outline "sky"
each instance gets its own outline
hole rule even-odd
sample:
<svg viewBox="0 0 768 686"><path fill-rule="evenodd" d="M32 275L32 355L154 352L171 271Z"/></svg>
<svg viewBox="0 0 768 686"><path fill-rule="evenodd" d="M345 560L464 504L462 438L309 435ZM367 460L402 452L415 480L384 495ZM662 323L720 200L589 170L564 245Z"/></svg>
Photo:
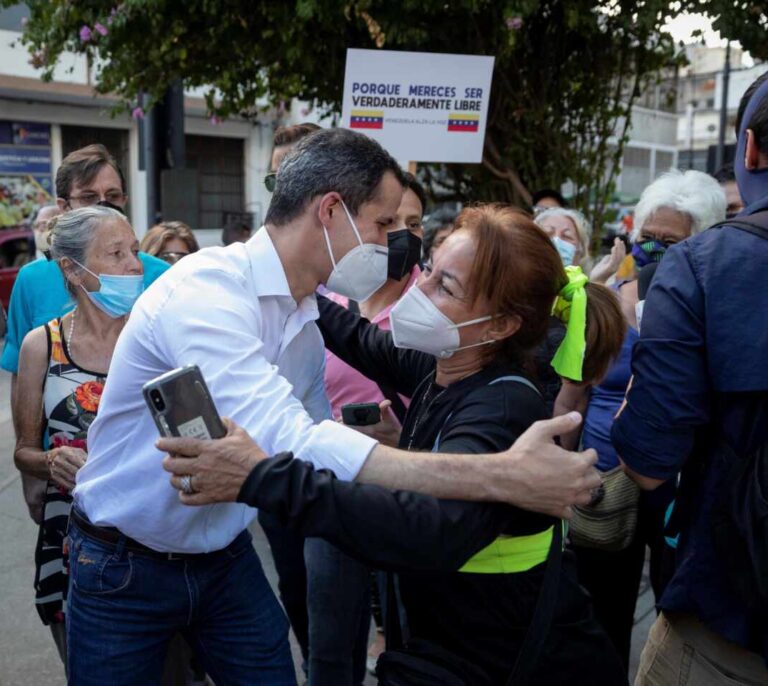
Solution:
<svg viewBox="0 0 768 686"><path fill-rule="evenodd" d="M704 39L707 46L711 47L724 46L727 41L720 36L719 32L712 31L711 20L705 16L700 14L681 14L668 22L663 29L672 35L676 42L683 41L684 43L699 42L699 38L693 38L691 34L694 30L701 29L704 33ZM745 53L742 60L743 66L751 66L753 61L749 54ZM738 42L732 42L733 47L739 47Z"/></svg>

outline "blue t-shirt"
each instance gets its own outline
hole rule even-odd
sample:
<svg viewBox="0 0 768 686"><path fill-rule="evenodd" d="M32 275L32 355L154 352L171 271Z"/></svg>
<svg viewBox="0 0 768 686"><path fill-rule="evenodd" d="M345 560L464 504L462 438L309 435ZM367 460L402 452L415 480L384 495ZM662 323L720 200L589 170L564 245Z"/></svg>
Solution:
<svg viewBox="0 0 768 686"><path fill-rule="evenodd" d="M13 287L9 306L6 339L0 364L2 368L13 373L17 373L21 345L26 334L33 329L61 316L73 308L75 302L66 287L63 275L57 263L44 258L40 258L24 266L19 272ZM139 256L144 268L144 283L145 289L170 267L167 263L155 257L139 252Z"/></svg>
<svg viewBox="0 0 768 686"><path fill-rule="evenodd" d="M725 467L711 459L712 442L703 440L710 431L722 436L737 453L746 454L768 439L768 240L731 227L710 229L669 249L659 266L645 302L640 340L635 346L632 364L634 378L625 409L613 425L612 438L617 453L632 470L647 477L668 480L681 473L676 506L680 512L680 538L676 553L674 574L660 602L662 610L693 613L714 632L768 659L768 622L734 594L714 550L710 524L712 505L721 492ZM768 199L747 209L750 214L768 208Z"/></svg>
<svg viewBox="0 0 768 686"><path fill-rule="evenodd" d="M594 448L598 455L597 468L602 471L608 471L618 466L619 461L611 439L611 428L615 417L624 399L631 376L632 349L639 336L638 331L629 326L619 355L600 384L592 387L589 403L585 414L582 441L584 449Z"/></svg>

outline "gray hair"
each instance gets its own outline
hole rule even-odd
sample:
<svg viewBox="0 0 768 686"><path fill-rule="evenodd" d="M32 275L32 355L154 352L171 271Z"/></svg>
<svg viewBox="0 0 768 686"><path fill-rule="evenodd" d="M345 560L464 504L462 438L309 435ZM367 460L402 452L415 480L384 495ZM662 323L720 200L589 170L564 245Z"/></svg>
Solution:
<svg viewBox="0 0 768 686"><path fill-rule="evenodd" d="M542 211L535 215L533 222L541 227L541 221L547 217L560 216L564 216L570 219L575 226L582 256L577 266L581 266L583 270L587 273L591 270L592 264L590 253L590 244L592 233L592 228L584 215L580 212L573 209L558 207L554 207Z"/></svg>
<svg viewBox="0 0 768 686"><path fill-rule="evenodd" d="M264 222L280 226L299 216L313 198L334 191L340 194L351 214L355 215L362 204L371 200L385 173L391 171L405 189L406 181L403 172L396 161L374 140L364 135L345 129L326 129L315 132L301 140L282 161L277 172L274 191Z"/></svg>
<svg viewBox="0 0 768 686"><path fill-rule="evenodd" d="M667 208L689 216L691 220L691 235L694 235L725 219L726 201L724 192L717 181L703 172L692 170L684 172L673 170L662 175L644 190L636 206L634 214L634 228L632 234L633 243L637 241L647 220L659 209Z"/></svg>
<svg viewBox="0 0 768 686"><path fill-rule="evenodd" d="M128 222L126 217L118 211L108 207L95 205L69 211L53 219L50 237L50 247L51 259L57 262L61 267L61 260L67 257L71 262L85 265L86 254L98 228L106 219L117 219ZM66 284L71 293L75 293L69 282L65 277ZM79 270L78 265L73 265L75 270Z"/></svg>

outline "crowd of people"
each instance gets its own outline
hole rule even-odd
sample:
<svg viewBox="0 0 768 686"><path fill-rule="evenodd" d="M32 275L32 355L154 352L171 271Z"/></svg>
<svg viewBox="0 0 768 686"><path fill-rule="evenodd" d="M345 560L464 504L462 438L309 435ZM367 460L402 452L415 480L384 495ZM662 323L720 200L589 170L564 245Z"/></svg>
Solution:
<svg viewBox="0 0 768 686"><path fill-rule="evenodd" d="M38 258L21 269L13 291L1 367L13 373L11 405L25 500L39 531L35 553L34 600L73 684L297 684L287 633L292 629L302 654L301 678L312 686L359 686L370 671L383 685L627 684L636 599L647 554L657 612L634 683L644 686L768 683L768 517L768 381L761 355L768 345L764 289L768 244L768 78L761 77L747 91L739 109L735 163L714 175L670 170L648 185L635 208L632 236L616 238L606 255L593 255L593 228L555 189L535 192L530 208L488 202L428 212L428 193L378 143L360 133L305 124L277 130L266 186L272 195L263 228L229 225L221 247L200 250L192 229L181 221L163 220L138 239L126 214L126 178L108 150L95 143L65 156L56 174L56 201L33 219ZM227 430L219 439L159 436L141 388L161 374L188 364L200 368ZM248 531L257 515L275 560L280 601L271 590ZM343 409L364 404L375 419L352 424Z"/></svg>

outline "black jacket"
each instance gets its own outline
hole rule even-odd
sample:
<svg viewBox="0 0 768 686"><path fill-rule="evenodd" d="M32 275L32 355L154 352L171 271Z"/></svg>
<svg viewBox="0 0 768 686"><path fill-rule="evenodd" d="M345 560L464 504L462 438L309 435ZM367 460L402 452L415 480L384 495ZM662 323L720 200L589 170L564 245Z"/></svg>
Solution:
<svg viewBox="0 0 768 686"><path fill-rule="evenodd" d="M393 492L378 486L339 481L329 470L317 471L308 463L281 455L260 462L241 489L240 501L276 514L285 525L309 536L321 536L348 553L376 567L400 571L400 587L412 636L431 640L484 668L500 684L509 674L534 609L544 564L520 574L468 574L455 571L500 534L520 535L539 532L553 525L556 520L503 504L450 501L404 491ZM400 441L401 448L431 451L440 434L439 452L482 453L505 451L530 424L548 415L538 392L523 384L509 381L491 384L496 378L522 374L514 365L495 364L444 389L434 384L435 360L428 354L394 348L390 334L325 299L320 297L320 327L329 350L373 380L386 380L401 394L412 397ZM564 564L563 583L555 619L575 629L589 612L586 600L575 582L572 563ZM601 680L592 667L587 671L592 684L619 682ZM551 672L548 683L561 683Z"/></svg>

